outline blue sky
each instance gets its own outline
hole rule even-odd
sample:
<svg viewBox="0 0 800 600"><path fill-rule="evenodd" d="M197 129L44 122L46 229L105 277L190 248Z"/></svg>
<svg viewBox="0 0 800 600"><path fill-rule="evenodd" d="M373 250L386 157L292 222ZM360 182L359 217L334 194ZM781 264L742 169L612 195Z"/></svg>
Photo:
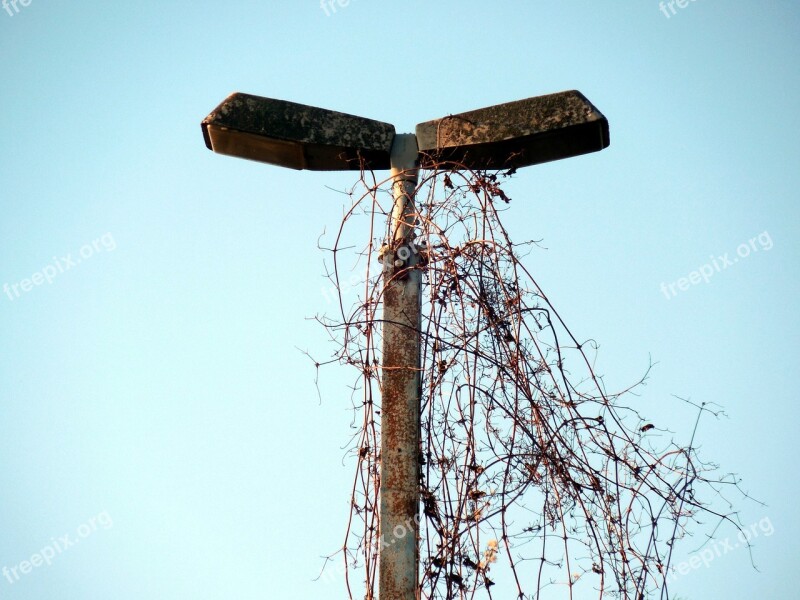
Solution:
<svg viewBox="0 0 800 600"><path fill-rule="evenodd" d="M229 93L238 91L301 102L389 122L405 133L422 120L565 89L580 89L610 120L611 146L603 152L522 170L508 187L512 236L543 241L526 263L577 336L600 342L597 365L609 388L622 389L642 375L651 357L657 363L635 406L687 440L695 416L672 396L722 404L729 418L701 422L702 453L743 478L745 488L767 505L741 502L741 522L759 527L752 560L740 546L679 577L672 591L682 598L793 597L796 541L799 535L795 452L797 348L798 177L800 7L791 0L762 2L695 0L664 15L657 1L403 2L356 0L326 12L317 1L100 4L34 0L0 11L0 285L9 284L0 297L0 533L0 567L17 567L18 577L0 577L2 598L343 598L341 582L314 581L325 556L342 544L353 465L343 456L350 434L350 373L329 369L321 373L321 403L314 385L314 367L300 350L326 357L333 350L312 316L334 309L326 298L323 259L316 242L343 214L343 190L354 183L352 174L297 172L212 154L203 145L199 122ZM75 543L24 574L19 565L66 535ZM689 278L727 253L732 264L695 284ZM694 539L680 550L687 561L702 540Z"/></svg>

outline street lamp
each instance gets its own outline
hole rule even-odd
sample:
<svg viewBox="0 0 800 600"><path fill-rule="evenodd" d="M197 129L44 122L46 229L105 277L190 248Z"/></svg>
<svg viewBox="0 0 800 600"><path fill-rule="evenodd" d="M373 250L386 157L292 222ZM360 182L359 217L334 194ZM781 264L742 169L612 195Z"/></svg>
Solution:
<svg viewBox="0 0 800 600"><path fill-rule="evenodd" d="M301 104L238 93L232 94L201 122L207 147L215 152L295 169L322 170L391 169L394 204L389 220L389 238L383 250L382 383L379 592L381 600L415 600L418 583L419 558L418 533L419 512L421 277L417 253L412 251L416 218L415 195L419 168L430 169L442 164L451 169L512 169L598 151L609 145L608 121L579 91L565 91L448 116L416 125L416 134L397 134L391 124Z"/></svg>
<svg viewBox="0 0 800 600"><path fill-rule="evenodd" d="M207 147L217 153L264 162L289 168L327 171L340 170L359 170L363 158L368 169L387 169L390 165L390 150L395 134L395 126L369 119L286 101L266 98L234 92L201 122Z"/></svg>

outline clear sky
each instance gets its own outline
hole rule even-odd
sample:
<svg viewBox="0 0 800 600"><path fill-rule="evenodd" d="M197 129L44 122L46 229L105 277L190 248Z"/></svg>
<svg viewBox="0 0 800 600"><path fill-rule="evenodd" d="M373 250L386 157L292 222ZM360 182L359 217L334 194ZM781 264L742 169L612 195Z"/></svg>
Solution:
<svg viewBox="0 0 800 600"><path fill-rule="evenodd" d="M741 502L741 521L754 531L753 567L731 529L714 559L679 576L672 589L680 598L796 598L798 466L796 461L798 316L798 202L800 150L800 6L794 1L693 0L661 9L657 0L489 2L352 0L323 9L317 0L285 2L109 2L21 0L0 11L0 280L0 298L0 568L0 599L345 598L341 579L314 582L323 560L342 544L353 468L342 449L350 439L350 372L323 370L319 401L313 366L300 350L324 357L334 350L313 315L334 311L326 296L323 259L316 240L338 222L352 174L292 171L212 154L203 145L199 121L231 92L240 91L320 106L393 123L403 133L419 122L489 105L569 89L580 89L610 120L611 147L599 153L522 170L508 187L513 238L543 240L526 262L577 336L600 342L597 365L609 389L622 389L642 375L650 359L657 363L635 406L687 442L694 415L672 396L723 404L729 418L701 422L702 454L742 477L747 491L767 505ZM693 539L679 553L688 561L702 540Z"/></svg>

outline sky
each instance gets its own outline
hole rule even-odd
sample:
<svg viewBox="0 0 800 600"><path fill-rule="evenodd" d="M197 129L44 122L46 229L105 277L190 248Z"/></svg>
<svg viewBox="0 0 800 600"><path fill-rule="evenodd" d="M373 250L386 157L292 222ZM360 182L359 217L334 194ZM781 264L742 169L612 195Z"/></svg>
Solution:
<svg viewBox="0 0 800 600"><path fill-rule="evenodd" d="M295 171L213 154L204 145L199 122L234 90L300 102L393 123L401 134L429 119L528 97L577 88L609 119L611 147L597 153L521 170L507 187L512 238L542 240L525 262L577 337L598 340L597 368L609 389L625 389L655 363L635 407L687 443L696 415L675 397L722 405L727 417L700 421L701 454L741 477L754 502L731 497L752 537L752 556L730 529L720 531L712 560L691 562L704 539L692 538L677 553L688 566L671 585L671 598L793 597L800 523L796 456L798 317L798 218L800 98L800 5L791 0L591 1L346 1L117 3L20 0L0 9L0 376L0 599L345 598L341 577L317 578L324 561L343 541L354 465L344 451L351 434L350 372L333 366L317 374L305 351L327 358L334 350L314 316L333 313L318 239L338 224L354 174Z"/></svg>

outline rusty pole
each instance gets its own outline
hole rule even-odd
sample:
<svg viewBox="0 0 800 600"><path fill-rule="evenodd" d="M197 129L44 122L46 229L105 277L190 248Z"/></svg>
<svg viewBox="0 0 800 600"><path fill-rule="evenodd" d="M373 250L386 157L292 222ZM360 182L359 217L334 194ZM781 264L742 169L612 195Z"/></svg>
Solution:
<svg viewBox="0 0 800 600"><path fill-rule="evenodd" d="M383 334L380 525L379 600L413 600L417 599L419 552L420 365L421 289L421 272L415 268L419 260L414 240L415 223L417 218L414 197L417 184L418 148L415 134L404 134L395 136L391 151L391 170L394 207L389 219L389 237L383 252Z"/></svg>

